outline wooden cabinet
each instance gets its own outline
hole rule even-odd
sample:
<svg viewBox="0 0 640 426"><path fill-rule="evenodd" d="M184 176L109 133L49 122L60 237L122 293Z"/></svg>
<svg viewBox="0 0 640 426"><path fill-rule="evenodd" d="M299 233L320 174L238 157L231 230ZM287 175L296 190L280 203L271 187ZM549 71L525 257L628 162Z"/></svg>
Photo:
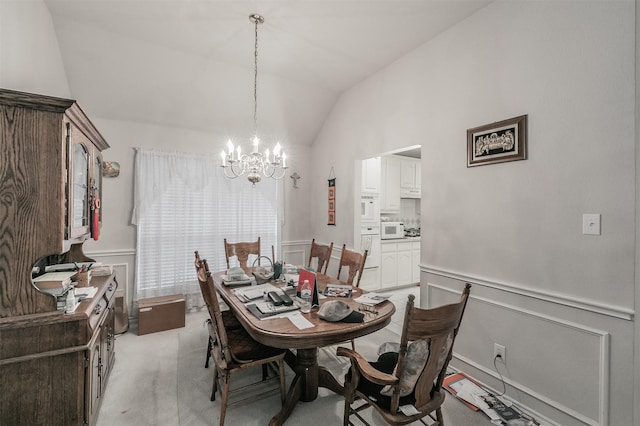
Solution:
<svg viewBox="0 0 640 426"><path fill-rule="evenodd" d="M92 219L98 230L100 218L92 209L100 195L102 159L101 152L109 146L75 101L64 99L0 89L0 212L0 327L0 425L75 425L94 424L100 399L114 359L114 297L117 284L115 276L93 277L90 284L98 289L95 296L80 303L75 312L68 314L58 311L55 298L36 289L31 280L32 268L58 263L92 261L83 252L82 243L92 236Z"/></svg>
<svg viewBox="0 0 640 426"><path fill-rule="evenodd" d="M388 157L383 157L381 161L381 166L382 170L381 175L381 193L380 198L381 204L380 208L381 212L400 212L400 160L396 157L390 156Z"/></svg>
<svg viewBox="0 0 640 426"><path fill-rule="evenodd" d="M381 261L380 266L381 288L390 288L409 285L420 282L419 270L420 252L420 242L416 240L394 240L381 243Z"/></svg>
<svg viewBox="0 0 640 426"><path fill-rule="evenodd" d="M381 161L380 157L376 157L368 159L362 161L361 192L365 194L379 194L380 190L381 174Z"/></svg>
<svg viewBox="0 0 640 426"><path fill-rule="evenodd" d="M400 162L400 194L402 198L420 198L421 194L421 165L420 160L414 159L402 159Z"/></svg>

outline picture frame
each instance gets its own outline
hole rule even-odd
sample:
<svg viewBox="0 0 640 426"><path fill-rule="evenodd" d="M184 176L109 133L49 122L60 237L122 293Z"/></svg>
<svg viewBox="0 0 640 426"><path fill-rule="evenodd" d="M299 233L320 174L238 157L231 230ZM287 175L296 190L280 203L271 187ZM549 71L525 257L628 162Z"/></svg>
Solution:
<svg viewBox="0 0 640 426"><path fill-rule="evenodd" d="M467 130L467 167L472 167L476 166L523 160L527 159L527 114L473 128Z"/></svg>

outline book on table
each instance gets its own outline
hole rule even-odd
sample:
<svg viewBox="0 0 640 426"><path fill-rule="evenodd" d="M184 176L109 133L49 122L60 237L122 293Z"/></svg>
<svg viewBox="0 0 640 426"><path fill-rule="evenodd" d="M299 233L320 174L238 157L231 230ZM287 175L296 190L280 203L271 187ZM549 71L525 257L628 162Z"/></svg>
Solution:
<svg viewBox="0 0 640 426"><path fill-rule="evenodd" d="M72 283L72 278L76 273L78 271L60 271L56 272L48 272L32 279L35 286L39 289L62 289L67 287Z"/></svg>

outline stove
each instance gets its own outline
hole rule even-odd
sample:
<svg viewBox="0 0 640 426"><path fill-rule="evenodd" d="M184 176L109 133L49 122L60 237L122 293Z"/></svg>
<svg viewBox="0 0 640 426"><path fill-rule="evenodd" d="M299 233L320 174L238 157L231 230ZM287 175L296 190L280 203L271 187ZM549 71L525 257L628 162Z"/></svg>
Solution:
<svg viewBox="0 0 640 426"><path fill-rule="evenodd" d="M405 237L419 237L420 235L420 228L409 228L404 231Z"/></svg>

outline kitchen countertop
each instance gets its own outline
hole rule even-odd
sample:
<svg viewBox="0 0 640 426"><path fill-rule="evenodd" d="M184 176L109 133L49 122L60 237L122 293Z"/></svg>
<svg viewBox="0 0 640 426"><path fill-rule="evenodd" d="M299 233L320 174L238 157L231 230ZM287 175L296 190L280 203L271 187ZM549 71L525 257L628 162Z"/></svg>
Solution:
<svg viewBox="0 0 640 426"><path fill-rule="evenodd" d="M383 239L381 240L381 244L387 243L391 243L412 242L419 242L421 238L422 237L419 236L415 237L407 237L392 239Z"/></svg>

